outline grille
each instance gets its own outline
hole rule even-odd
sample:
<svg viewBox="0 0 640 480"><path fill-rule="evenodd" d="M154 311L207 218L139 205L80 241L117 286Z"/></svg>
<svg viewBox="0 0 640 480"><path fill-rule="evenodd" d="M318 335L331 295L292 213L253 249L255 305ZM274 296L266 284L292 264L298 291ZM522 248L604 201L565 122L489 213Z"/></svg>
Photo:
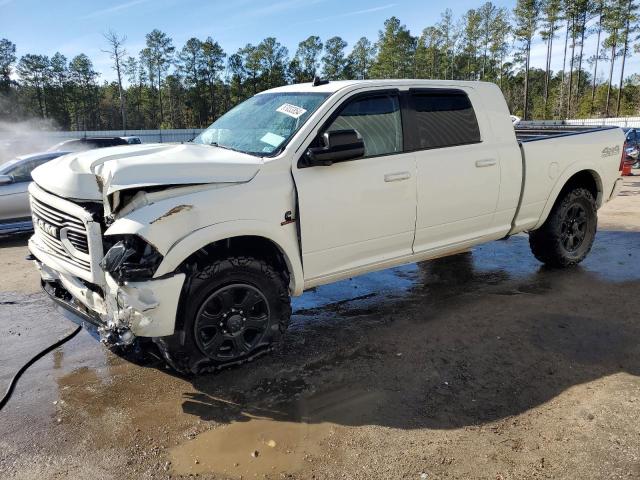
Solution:
<svg viewBox="0 0 640 480"><path fill-rule="evenodd" d="M81 219L60 210L44 203L31 195L31 206L34 219L34 228L38 237L48 248L51 254L62 260L70 263L87 271L91 271L89 252L89 245L86 227ZM72 248L64 245L67 240Z"/></svg>

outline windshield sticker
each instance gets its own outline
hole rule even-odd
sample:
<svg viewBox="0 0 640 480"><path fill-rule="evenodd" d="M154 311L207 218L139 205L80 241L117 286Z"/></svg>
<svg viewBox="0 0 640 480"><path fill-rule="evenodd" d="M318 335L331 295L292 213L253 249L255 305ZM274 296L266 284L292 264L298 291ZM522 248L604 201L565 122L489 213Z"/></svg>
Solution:
<svg viewBox="0 0 640 480"><path fill-rule="evenodd" d="M287 115L296 119L302 116L302 115L308 111L298 106L286 103L276 109L276 111Z"/></svg>
<svg viewBox="0 0 640 480"><path fill-rule="evenodd" d="M278 147L285 139L285 137L269 132L263 136L260 140L264 143L266 143L274 147Z"/></svg>

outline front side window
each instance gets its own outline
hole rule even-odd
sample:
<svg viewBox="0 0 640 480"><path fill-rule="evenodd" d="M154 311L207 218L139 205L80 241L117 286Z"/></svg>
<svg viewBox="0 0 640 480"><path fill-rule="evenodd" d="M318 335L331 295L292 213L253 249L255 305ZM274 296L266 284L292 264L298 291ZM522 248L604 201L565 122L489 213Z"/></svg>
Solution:
<svg viewBox="0 0 640 480"><path fill-rule="evenodd" d="M193 143L212 145L258 156L266 156L276 154L300 128L330 94L326 93L283 92L258 94L235 107L217 120L206 130L194 139Z"/></svg>
<svg viewBox="0 0 640 480"><path fill-rule="evenodd" d="M437 148L475 143L481 142L478 123L471 103L465 92L435 92L416 93L412 94L415 135L414 142L414 148L420 149Z"/></svg>
<svg viewBox="0 0 640 480"><path fill-rule="evenodd" d="M383 95L381 96L369 97L353 100L344 107L326 131L344 130L355 129L365 142L365 157L369 157L403 152L403 141L401 115L398 97L394 95Z"/></svg>
<svg viewBox="0 0 640 480"><path fill-rule="evenodd" d="M10 165L6 166L9 168L0 169L0 174L4 175L8 175L12 177L14 183L28 182L32 180L31 177L31 173L35 167L39 165L36 161L18 161Z"/></svg>

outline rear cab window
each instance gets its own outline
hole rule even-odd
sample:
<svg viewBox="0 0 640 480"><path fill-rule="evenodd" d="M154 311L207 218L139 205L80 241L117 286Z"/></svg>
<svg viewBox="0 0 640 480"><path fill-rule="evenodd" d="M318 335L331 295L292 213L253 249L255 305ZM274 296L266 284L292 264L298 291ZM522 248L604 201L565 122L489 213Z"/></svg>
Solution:
<svg viewBox="0 0 640 480"><path fill-rule="evenodd" d="M464 91L457 90L428 89L430 90L410 90L410 122L412 130L408 136L407 150L417 150L450 147L455 146L472 144L481 142L480 130L474 109L470 100Z"/></svg>

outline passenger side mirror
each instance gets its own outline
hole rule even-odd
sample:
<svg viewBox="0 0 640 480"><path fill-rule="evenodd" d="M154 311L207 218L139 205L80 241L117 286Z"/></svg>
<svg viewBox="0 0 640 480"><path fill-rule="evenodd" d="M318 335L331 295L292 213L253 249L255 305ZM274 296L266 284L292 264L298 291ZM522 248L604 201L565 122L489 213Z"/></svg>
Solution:
<svg viewBox="0 0 640 480"><path fill-rule="evenodd" d="M364 156L365 152L364 140L360 137L356 130L351 129L349 130L340 130L325 132L321 137L323 146L308 148L305 154L305 162L307 167L320 166L329 166L335 163L355 159Z"/></svg>
<svg viewBox="0 0 640 480"><path fill-rule="evenodd" d="M14 180L12 176L8 175L0 175L0 186L14 183Z"/></svg>

